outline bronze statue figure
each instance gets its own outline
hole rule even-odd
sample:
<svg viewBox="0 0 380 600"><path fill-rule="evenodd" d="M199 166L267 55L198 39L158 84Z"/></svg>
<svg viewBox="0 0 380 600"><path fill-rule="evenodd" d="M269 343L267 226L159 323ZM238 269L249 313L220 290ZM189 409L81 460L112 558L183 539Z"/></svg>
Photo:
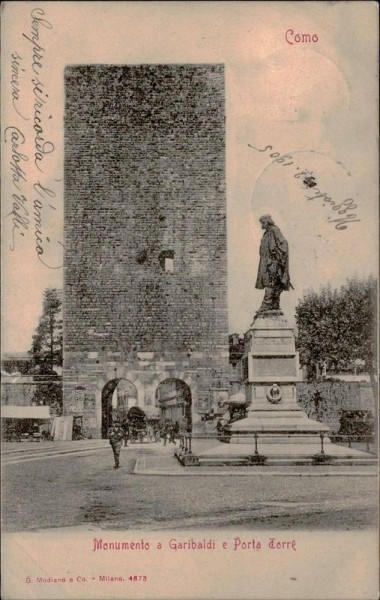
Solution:
<svg viewBox="0 0 380 600"><path fill-rule="evenodd" d="M264 215L260 218L261 226L265 231L262 238L260 246L260 259L256 284L256 289L265 289L264 297L261 305L254 318L256 318L267 311L280 311L280 296L283 290L294 289L290 281L289 270L289 257L288 244L280 230L275 224L270 215Z"/></svg>

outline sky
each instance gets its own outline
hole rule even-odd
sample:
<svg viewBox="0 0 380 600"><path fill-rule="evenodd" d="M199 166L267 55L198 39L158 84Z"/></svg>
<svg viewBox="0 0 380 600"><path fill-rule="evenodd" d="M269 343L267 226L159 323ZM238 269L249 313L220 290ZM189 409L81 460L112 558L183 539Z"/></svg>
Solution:
<svg viewBox="0 0 380 600"><path fill-rule="evenodd" d="M3 35L3 129L2 352L27 351L42 309L42 294L45 287L62 287L63 201L63 125L64 107L63 72L66 64L224 63L226 91L226 146L229 331L242 333L247 330L264 294L255 287L261 231L257 218L269 212L289 242L291 278L295 290L283 293L281 303L288 321L294 322L294 308L305 290L330 283L339 287L348 277L378 274L377 84L377 12L375 3L268 2L52 3L7 3L3 11L7 26ZM317 34L318 43L295 43L296 32ZM33 66L33 45L37 42L42 49ZM305 188L304 176L314 177L312 188ZM41 118L42 132L37 140L36 117ZM14 158L25 176L14 174ZM287 43L285 32L293 29L294 33Z"/></svg>

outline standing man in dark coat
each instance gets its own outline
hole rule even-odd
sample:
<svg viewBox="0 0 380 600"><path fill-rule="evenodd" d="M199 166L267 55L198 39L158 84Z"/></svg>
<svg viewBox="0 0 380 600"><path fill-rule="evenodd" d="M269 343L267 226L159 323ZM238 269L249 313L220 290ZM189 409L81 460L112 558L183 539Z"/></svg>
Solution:
<svg viewBox="0 0 380 600"><path fill-rule="evenodd" d="M122 427L124 431L124 446L126 447L128 446L129 432L129 423L127 418L125 418L122 423Z"/></svg>
<svg viewBox="0 0 380 600"><path fill-rule="evenodd" d="M256 284L256 289L265 289L264 299L260 307L255 316L255 318L265 311L280 310L280 296L283 290L293 289L290 279L289 272L289 255L288 244L280 230L275 224L270 215L263 215L260 219L261 226L264 231L260 246L260 259Z"/></svg>
<svg viewBox="0 0 380 600"><path fill-rule="evenodd" d="M125 432L119 420L117 418L113 424L108 430L108 437L113 451L114 457L115 462L114 469L119 469L119 464L120 453L122 446L123 440L125 436Z"/></svg>

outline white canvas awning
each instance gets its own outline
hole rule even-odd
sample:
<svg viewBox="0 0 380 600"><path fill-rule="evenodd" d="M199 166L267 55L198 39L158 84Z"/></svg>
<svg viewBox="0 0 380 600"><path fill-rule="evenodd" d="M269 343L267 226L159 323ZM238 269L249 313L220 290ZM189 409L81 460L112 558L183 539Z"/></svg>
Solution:
<svg viewBox="0 0 380 600"><path fill-rule="evenodd" d="M50 415L49 406L23 406L5 405L1 407L1 418L24 419L49 419Z"/></svg>

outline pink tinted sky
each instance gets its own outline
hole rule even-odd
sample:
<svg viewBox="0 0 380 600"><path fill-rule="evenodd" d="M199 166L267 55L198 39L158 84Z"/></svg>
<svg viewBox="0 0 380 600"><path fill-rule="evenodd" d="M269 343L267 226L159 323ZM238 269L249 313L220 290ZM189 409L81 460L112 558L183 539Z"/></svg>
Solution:
<svg viewBox="0 0 380 600"><path fill-rule="evenodd" d="M327 282L339 285L352 276L378 272L377 153L377 11L374 3L267 2L145 3L43 3L44 17L53 27L40 26L40 37L45 49L41 78L48 93L44 124L46 138L54 142L55 150L44 159L44 172L40 173L33 164L33 97L31 81L31 46L22 34L31 32L31 12L38 3L6 3L4 11L8 20L3 42L3 73L11 72L9 56L17 51L26 72L20 72L21 89L18 106L28 120L23 119L13 110L9 77L2 78L3 126L18 128L26 135L22 150L31 159L24 164L28 180L23 189L28 201L31 224L23 237L17 237L16 249L11 253L12 236L11 217L13 188L10 173L11 143L3 146L3 351L23 351L28 349L41 312L43 288L62 286L63 269L47 269L36 259L32 203L37 194L33 184L38 182L55 190L54 209L44 211L44 241L51 266L60 265L63 228L63 71L66 64L91 63L124 64L149 63L224 63L226 71L226 116L229 318L231 331L245 332L263 295L254 288L261 232L257 219L263 213L270 212L290 243L291 275L295 291L283 294L283 308L291 322L298 299L308 287L317 288ZM319 200L307 201L300 180L296 179L297 168L312 172L317 182L317 188L338 203L352 197L357 208L353 211L359 220L340 232L327 219L336 213ZM319 43L287 44L284 32L289 29L318 35ZM274 163L269 151L257 152L248 145L262 149L271 144L275 153L292 155L290 167Z"/></svg>

